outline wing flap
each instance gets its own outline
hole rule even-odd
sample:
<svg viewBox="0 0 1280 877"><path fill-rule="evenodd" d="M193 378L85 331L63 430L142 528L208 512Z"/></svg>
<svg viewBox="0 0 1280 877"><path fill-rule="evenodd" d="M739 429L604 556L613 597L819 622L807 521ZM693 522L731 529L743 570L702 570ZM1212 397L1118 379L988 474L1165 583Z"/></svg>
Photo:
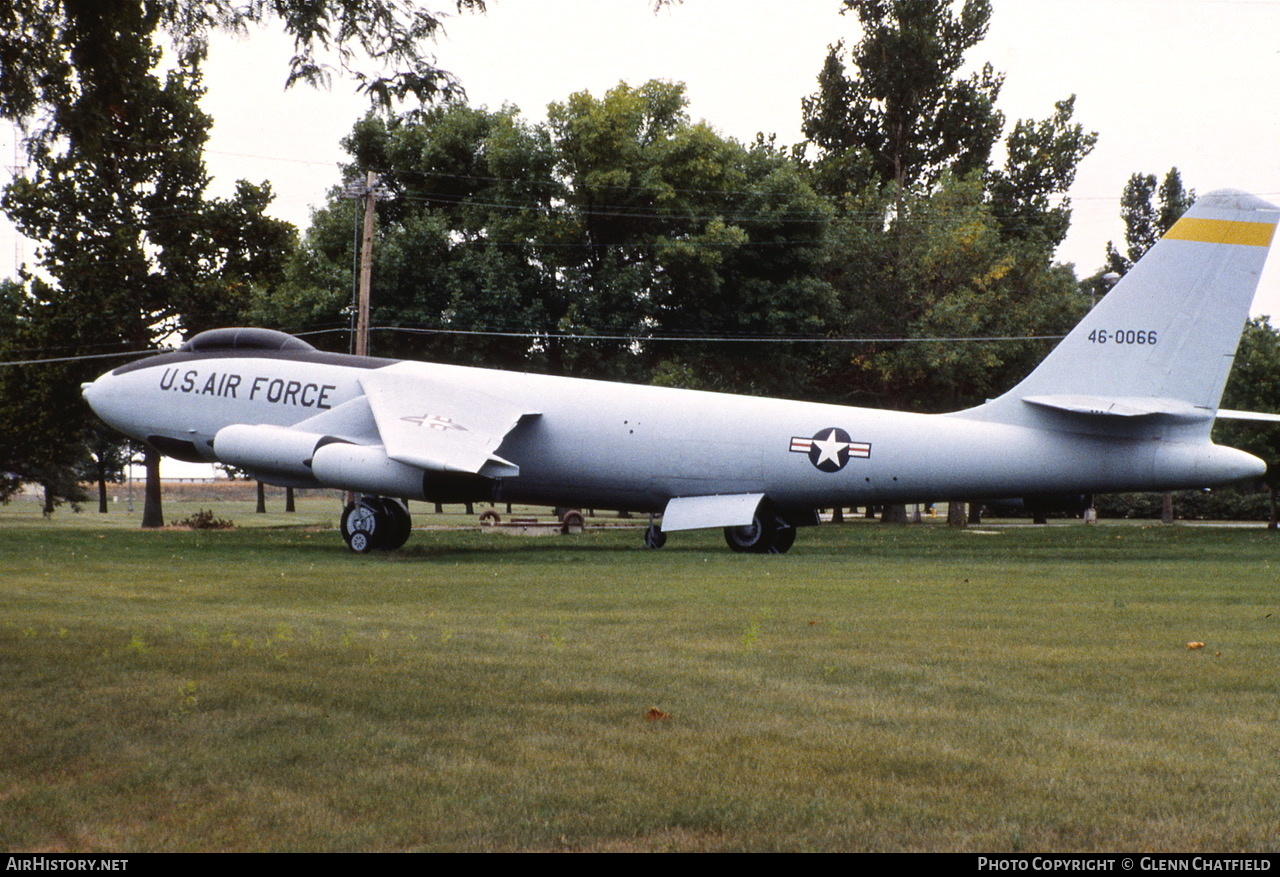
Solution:
<svg viewBox="0 0 1280 877"><path fill-rule="evenodd" d="M519 467L494 453L507 434L523 417L537 415L525 407L472 389L411 375L374 371L359 378L388 457L399 462L431 470L481 474L490 477L509 477L518 475Z"/></svg>

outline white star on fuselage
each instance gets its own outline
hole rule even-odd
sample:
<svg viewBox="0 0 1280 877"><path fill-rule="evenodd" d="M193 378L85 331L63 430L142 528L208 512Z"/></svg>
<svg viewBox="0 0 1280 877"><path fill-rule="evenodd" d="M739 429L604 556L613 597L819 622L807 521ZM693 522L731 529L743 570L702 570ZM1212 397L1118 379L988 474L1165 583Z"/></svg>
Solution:
<svg viewBox="0 0 1280 877"><path fill-rule="evenodd" d="M825 461L830 461L836 465L840 466L839 452L847 447L847 443L836 439L836 430L832 428L825 439L813 439L813 445L820 449L820 455L814 464L819 466Z"/></svg>

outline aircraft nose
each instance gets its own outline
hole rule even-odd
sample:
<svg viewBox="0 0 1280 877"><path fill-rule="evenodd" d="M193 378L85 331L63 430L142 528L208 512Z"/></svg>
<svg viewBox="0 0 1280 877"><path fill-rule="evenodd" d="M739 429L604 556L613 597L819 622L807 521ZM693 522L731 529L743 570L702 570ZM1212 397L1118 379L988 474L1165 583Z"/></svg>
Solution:
<svg viewBox="0 0 1280 877"><path fill-rule="evenodd" d="M100 414L97 403L95 405L95 399L100 400L104 392L102 387L103 383L110 374L104 374L94 381L82 383L81 388L82 396L95 412Z"/></svg>
<svg viewBox="0 0 1280 877"><path fill-rule="evenodd" d="M120 399L118 382L110 372L100 376L96 381L81 384L82 396L97 416L106 423L123 432L129 432L122 423L122 419L129 410L128 402Z"/></svg>

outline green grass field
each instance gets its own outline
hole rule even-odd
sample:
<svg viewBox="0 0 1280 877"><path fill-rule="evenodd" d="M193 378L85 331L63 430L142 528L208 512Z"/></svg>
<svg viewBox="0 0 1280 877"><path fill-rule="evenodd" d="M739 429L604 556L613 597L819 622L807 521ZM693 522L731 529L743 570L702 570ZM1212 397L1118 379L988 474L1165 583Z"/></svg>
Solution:
<svg viewBox="0 0 1280 877"><path fill-rule="evenodd" d="M13 851L296 850L670 850L1275 851L1280 843L1280 604L1277 537L1259 529L1067 525L950 531L944 526L895 527L861 523L804 530L789 556L731 555L717 533L675 534L662 552L643 551L637 529L524 539L467 531L419 531L398 554L354 557L335 532L336 504L313 502L296 515L253 516L246 506L216 509L244 526L228 532L137 531L135 516L58 513L49 521L14 507L0 508L0 847Z"/></svg>

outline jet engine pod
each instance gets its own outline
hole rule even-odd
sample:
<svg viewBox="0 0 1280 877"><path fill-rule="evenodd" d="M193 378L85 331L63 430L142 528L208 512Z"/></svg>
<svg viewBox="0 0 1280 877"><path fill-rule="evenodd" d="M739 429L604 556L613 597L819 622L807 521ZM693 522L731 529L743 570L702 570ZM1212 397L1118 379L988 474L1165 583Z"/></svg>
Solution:
<svg viewBox="0 0 1280 877"><path fill-rule="evenodd" d="M301 479L309 483L313 482L310 462L317 446L327 438L319 433L304 432L280 426L235 424L223 428L216 433L214 439L214 453L221 462L267 476L283 476L291 480Z"/></svg>
<svg viewBox="0 0 1280 877"><path fill-rule="evenodd" d="M390 459L382 447L341 443L330 443L316 448L312 460L312 471L315 478L325 486L367 494L420 500L424 499L424 473L422 469Z"/></svg>
<svg viewBox="0 0 1280 877"><path fill-rule="evenodd" d="M312 460L312 471L316 479L325 486L372 495L438 502L463 502L493 498L493 480L475 474L427 470L390 459L382 446L330 443L316 448Z"/></svg>

